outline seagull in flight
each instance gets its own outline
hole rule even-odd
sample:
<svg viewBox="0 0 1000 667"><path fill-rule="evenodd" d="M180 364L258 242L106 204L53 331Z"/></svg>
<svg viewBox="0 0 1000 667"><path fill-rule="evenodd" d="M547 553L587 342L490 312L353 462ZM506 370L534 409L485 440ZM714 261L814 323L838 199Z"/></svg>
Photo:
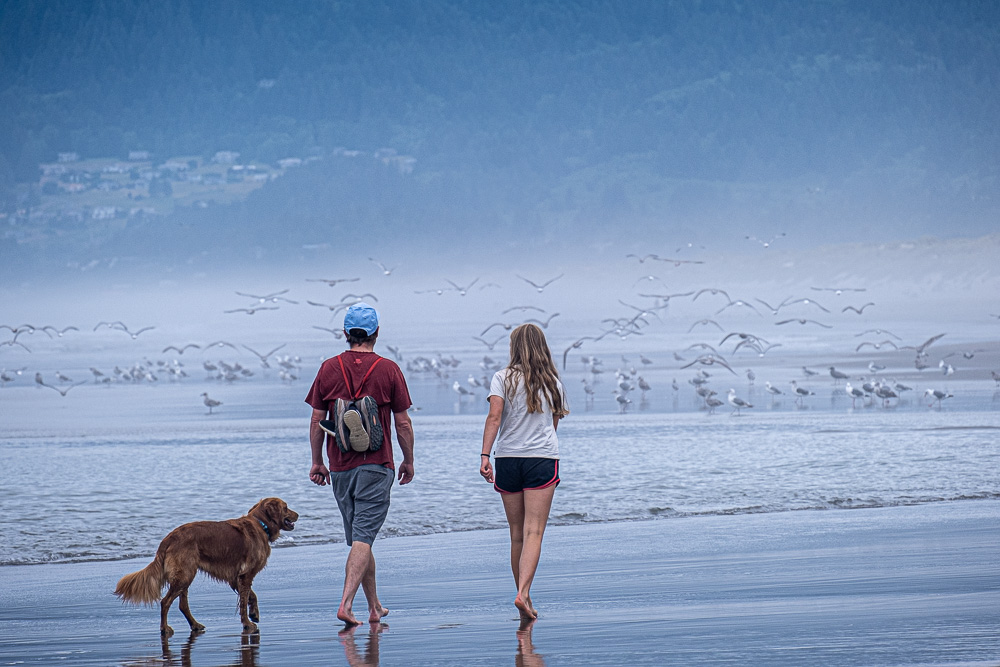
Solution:
<svg viewBox="0 0 1000 667"><path fill-rule="evenodd" d="M816 291L825 291L832 292L838 296L845 292L865 292L867 288L841 288L819 287L814 286L809 289Z"/></svg>
<svg viewBox="0 0 1000 667"><path fill-rule="evenodd" d="M561 274L545 282L540 284L522 276L515 274L519 278L534 287L539 294L549 285L564 276L564 274Z"/></svg>
<svg viewBox="0 0 1000 667"><path fill-rule="evenodd" d="M715 288L703 288L696 293L691 301L695 301L703 294L708 293L714 296L720 294L724 296L728 302L732 302L732 300L729 296L727 292L721 289Z"/></svg>
<svg viewBox="0 0 1000 667"><path fill-rule="evenodd" d="M747 235L744 239L756 242L760 244L765 248L769 248L770 246L776 239L785 237L786 233L782 232L775 235L766 240L759 239L753 236Z"/></svg>
<svg viewBox="0 0 1000 667"><path fill-rule="evenodd" d="M565 349L562 356L562 367L564 371L566 367L567 355L571 350L580 348L586 340L590 340L597 341L604 337L605 333L600 336L584 336L570 344L570 346Z"/></svg>
<svg viewBox="0 0 1000 667"><path fill-rule="evenodd" d="M366 297L377 303L379 299L371 293L357 294L350 293L343 296L340 303L345 303L349 300L353 301L347 305L352 305L364 301Z"/></svg>
<svg viewBox="0 0 1000 667"><path fill-rule="evenodd" d="M724 330L719 323L711 319L706 318L697 321L692 324L687 333L691 333L695 327L700 326L706 325L706 326L710 324L716 326L722 333Z"/></svg>
<svg viewBox="0 0 1000 667"><path fill-rule="evenodd" d="M724 306L715 313L717 315L721 314L722 312L731 307L735 306L748 308L754 311L756 314L761 315L759 311L755 307L748 303L744 301L740 300L735 300Z"/></svg>
<svg viewBox="0 0 1000 667"><path fill-rule="evenodd" d="M367 258L372 262L376 264L382 271L384 276L388 276L398 267L392 267L390 268L381 262L371 257Z"/></svg>
<svg viewBox="0 0 1000 667"><path fill-rule="evenodd" d="M252 315L259 311L269 310L276 310L280 309L276 306L256 306L258 307L246 308L241 308L223 311L227 314L236 313L245 313L249 315Z"/></svg>
<svg viewBox="0 0 1000 667"><path fill-rule="evenodd" d="M708 366L717 364L725 368L735 375L736 373L722 358L712 354L706 354L698 357L693 361L685 365L680 367L680 369L686 369L697 364Z"/></svg>
<svg viewBox="0 0 1000 667"><path fill-rule="evenodd" d="M793 300L789 297L780 304L779 308L796 304L801 303L808 305L813 305L821 309L823 312L830 313L830 311L814 300L803 298Z"/></svg>
<svg viewBox="0 0 1000 667"><path fill-rule="evenodd" d="M40 329L50 335L49 330L50 330L56 333L57 337L63 337L64 334L69 331L79 331L78 327L72 326L68 326L60 330L55 327L51 325L47 325L42 327Z"/></svg>
<svg viewBox="0 0 1000 667"><path fill-rule="evenodd" d="M557 312L550 315L544 322L540 320L533 318L526 319L525 323L531 322L532 323L537 323L541 328L546 329L553 319L561 314Z"/></svg>
<svg viewBox="0 0 1000 667"><path fill-rule="evenodd" d="M335 314L339 311L347 308L352 304L342 303L332 305L308 300L307 299L306 303L313 306L321 307L325 307L330 311Z"/></svg>
<svg viewBox="0 0 1000 667"><path fill-rule="evenodd" d="M360 280L360 278L340 278L336 279L306 279L307 282L322 282L326 284L331 287L333 287L340 283L345 282L356 282Z"/></svg>
<svg viewBox="0 0 1000 667"><path fill-rule="evenodd" d="M887 330L879 329L870 329L855 335L855 337L859 337L871 333L878 335L882 335L884 334L890 336L894 338L898 341L902 340L900 337L891 332Z"/></svg>
<svg viewBox="0 0 1000 667"><path fill-rule="evenodd" d="M312 328L328 332L335 336L335 338L340 339L344 339L344 334L342 329L338 329L332 328L313 325Z"/></svg>
<svg viewBox="0 0 1000 667"><path fill-rule="evenodd" d="M482 343L491 351L493 351L495 347L499 342L506 337L502 335L495 340L491 342L484 339L484 338L477 336L473 336L472 338Z"/></svg>
<svg viewBox="0 0 1000 667"><path fill-rule="evenodd" d="M814 320L808 319L790 319L781 321L776 323L776 325L782 325L794 322L804 325L808 323L814 324L828 329L833 328L831 325L824 324L820 322Z"/></svg>
<svg viewBox="0 0 1000 667"><path fill-rule="evenodd" d="M468 290L479 281L478 277L467 285L463 287L448 279L444 279L462 296L465 296Z"/></svg>
<svg viewBox="0 0 1000 667"><path fill-rule="evenodd" d="M660 260L659 256L655 254L648 254L641 256L631 253L626 255L626 258L634 258L638 260L640 264L648 260Z"/></svg>
<svg viewBox="0 0 1000 667"><path fill-rule="evenodd" d="M874 306L876 304L873 302L868 302L863 305L859 307L849 306L844 307L841 312L843 313L849 310L853 311L859 315L863 314L865 309L870 306Z"/></svg>
<svg viewBox="0 0 1000 667"><path fill-rule="evenodd" d="M289 289L285 289L277 292L264 295L256 295L237 291L236 294L240 296L256 299L260 304L271 303L276 303L280 300L292 304L296 304L299 302L280 296L289 292Z"/></svg>
<svg viewBox="0 0 1000 667"><path fill-rule="evenodd" d="M179 354L183 355L184 351L188 349L188 348L201 349L200 345L189 343L179 347L172 345L168 346L162 350L162 353L166 353L170 350L175 350Z"/></svg>
<svg viewBox="0 0 1000 667"><path fill-rule="evenodd" d="M858 352L863 348L867 346L871 346L876 350L880 350L884 346L891 346L895 350L899 349L897 345L892 341L887 339L877 343L867 342L862 342L857 346L855 351Z"/></svg>
<svg viewBox="0 0 1000 667"><path fill-rule="evenodd" d="M82 381L68 386L64 388L60 388L40 381L38 376L36 376L36 382L41 386L49 388L54 390L58 392L61 396L65 397L70 390L81 385L86 384L86 381Z"/></svg>
<svg viewBox="0 0 1000 667"><path fill-rule="evenodd" d="M237 347L231 343L223 340L219 340L208 344L205 347L206 350L213 347L229 347L237 351L239 351Z"/></svg>
<svg viewBox="0 0 1000 667"><path fill-rule="evenodd" d="M261 365L265 368L270 368L267 362L267 359L276 352L285 347L288 343L285 343L278 346L265 354L261 354L252 348L244 344L243 347L251 352L260 359Z"/></svg>
<svg viewBox="0 0 1000 667"><path fill-rule="evenodd" d="M532 310L537 311L543 314L548 313L544 309L534 306L527 305L529 306L515 306L507 309L502 312L502 314L507 314L511 312L516 310L523 311Z"/></svg>

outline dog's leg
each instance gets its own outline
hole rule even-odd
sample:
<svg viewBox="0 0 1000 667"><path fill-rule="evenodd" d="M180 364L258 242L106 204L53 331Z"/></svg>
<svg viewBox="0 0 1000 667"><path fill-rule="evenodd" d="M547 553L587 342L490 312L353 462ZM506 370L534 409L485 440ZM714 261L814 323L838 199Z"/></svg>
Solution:
<svg viewBox="0 0 1000 667"><path fill-rule="evenodd" d="M259 610L257 597L252 588L249 590L248 601L248 615L251 620L255 622L259 622Z"/></svg>
<svg viewBox="0 0 1000 667"><path fill-rule="evenodd" d="M179 607L189 624L192 632L199 633L205 631L205 626L196 621L190 611L188 600L188 590L184 588L179 597Z"/></svg>
<svg viewBox="0 0 1000 667"><path fill-rule="evenodd" d="M248 608L253 578L245 575L239 575L238 580L239 610L244 632L251 633L259 632L256 624L249 619L248 612Z"/></svg>
<svg viewBox="0 0 1000 667"><path fill-rule="evenodd" d="M167 624L168 611L173 602L180 594L179 587L172 583L166 594L160 602L161 610L160 631L162 636L169 637L173 635L175 631Z"/></svg>

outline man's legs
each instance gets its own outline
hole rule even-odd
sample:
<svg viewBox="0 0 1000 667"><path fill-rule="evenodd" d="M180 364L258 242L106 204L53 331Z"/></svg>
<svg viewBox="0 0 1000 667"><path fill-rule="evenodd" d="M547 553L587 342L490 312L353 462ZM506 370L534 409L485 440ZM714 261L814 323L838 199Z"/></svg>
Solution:
<svg viewBox="0 0 1000 667"><path fill-rule="evenodd" d="M369 622L379 622L383 616L388 614L389 610L383 607L377 597L375 571L376 567L371 545L358 541L354 541L345 566L345 577L343 595L337 614L338 619L350 625L356 625L361 623L354 617L352 610L353 601L359 587L363 589L369 608Z"/></svg>
<svg viewBox="0 0 1000 667"><path fill-rule="evenodd" d="M342 598L336 617L350 626L360 624L353 614L352 605L359 586L364 590L369 609L369 622L377 622L390 612L378 600L376 588L376 568L372 544L386 517L389 505L389 495L394 479L390 471L380 467L369 468L365 466L345 473L332 473L334 492L344 518L346 535L352 546L345 567L345 578Z"/></svg>

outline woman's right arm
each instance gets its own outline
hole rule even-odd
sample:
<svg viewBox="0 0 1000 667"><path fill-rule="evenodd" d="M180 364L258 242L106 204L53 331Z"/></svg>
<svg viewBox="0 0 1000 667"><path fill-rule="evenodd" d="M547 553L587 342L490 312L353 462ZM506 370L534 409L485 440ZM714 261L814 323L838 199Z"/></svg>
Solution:
<svg viewBox="0 0 1000 667"><path fill-rule="evenodd" d="M488 483L494 483L494 471L490 461L490 452L498 434L504 405L504 398L492 394L489 398L490 408L485 423L482 447L480 473Z"/></svg>

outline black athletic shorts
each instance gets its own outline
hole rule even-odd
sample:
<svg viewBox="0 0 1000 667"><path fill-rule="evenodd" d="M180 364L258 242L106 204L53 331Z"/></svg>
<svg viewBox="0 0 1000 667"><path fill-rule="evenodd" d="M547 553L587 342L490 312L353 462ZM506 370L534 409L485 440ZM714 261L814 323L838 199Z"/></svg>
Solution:
<svg viewBox="0 0 1000 667"><path fill-rule="evenodd" d="M508 457L495 458L494 468L495 476L495 490L501 493L519 493L526 489L543 489L553 485L557 486L560 481L558 469L559 465L559 459Z"/></svg>

